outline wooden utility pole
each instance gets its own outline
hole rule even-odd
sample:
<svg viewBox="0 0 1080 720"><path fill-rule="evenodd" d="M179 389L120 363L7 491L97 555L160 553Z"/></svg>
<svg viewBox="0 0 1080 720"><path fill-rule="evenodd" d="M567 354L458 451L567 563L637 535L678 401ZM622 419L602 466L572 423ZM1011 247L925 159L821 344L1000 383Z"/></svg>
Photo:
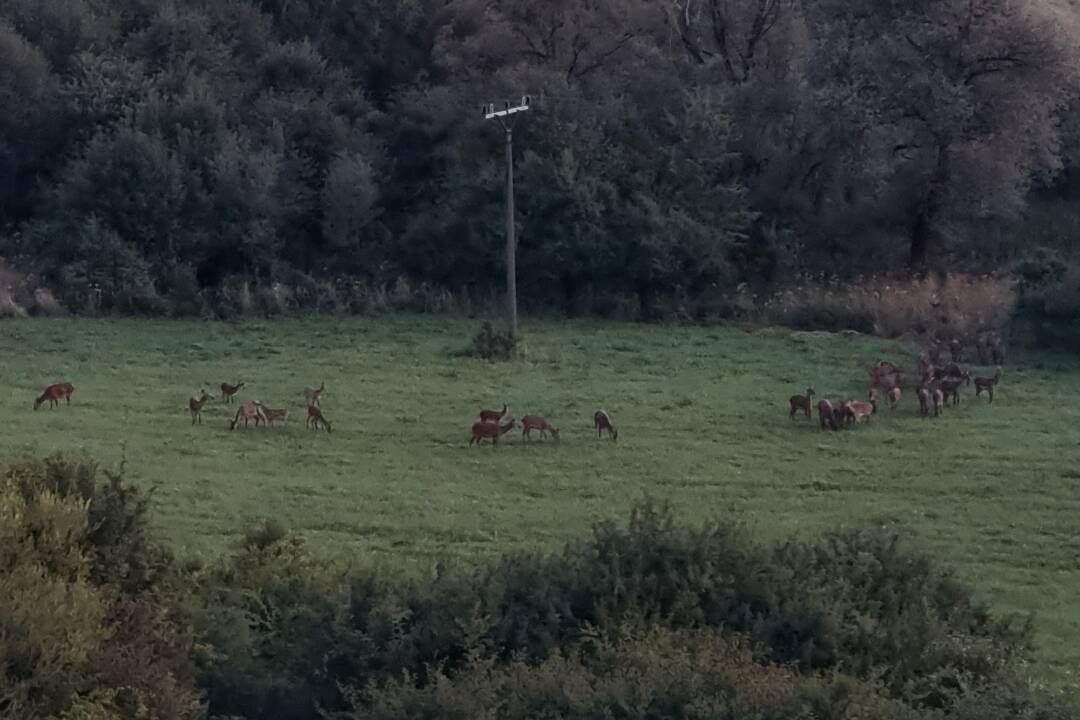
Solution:
<svg viewBox="0 0 1080 720"><path fill-rule="evenodd" d="M516 278L516 245L514 211L513 148L513 122L509 119L511 115L528 110L531 104L531 97L523 96L519 105L511 107L510 103L506 102L502 110L496 111L494 103L482 107L484 118L489 120L494 118L498 119L505 132L506 178L505 226L506 230L506 266L507 310L510 336L515 339L518 334Z"/></svg>

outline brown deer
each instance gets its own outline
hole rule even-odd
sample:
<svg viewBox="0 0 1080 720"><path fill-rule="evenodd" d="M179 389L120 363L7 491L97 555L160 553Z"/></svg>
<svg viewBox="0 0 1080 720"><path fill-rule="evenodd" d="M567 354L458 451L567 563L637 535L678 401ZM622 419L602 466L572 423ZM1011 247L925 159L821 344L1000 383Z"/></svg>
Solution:
<svg viewBox="0 0 1080 720"><path fill-rule="evenodd" d="M303 392L306 403L309 406L313 405L321 407L320 400L321 395L325 389L325 383L323 380L318 388L306 387Z"/></svg>
<svg viewBox="0 0 1080 720"><path fill-rule="evenodd" d="M212 397L203 390L202 390L199 398L189 398L189 410L192 417L192 425L196 424L197 419L199 424L202 424L201 413L204 406Z"/></svg>
<svg viewBox="0 0 1080 720"><path fill-rule="evenodd" d="M850 400L845 403L844 406L851 421L857 424L867 419L876 412L877 406L877 401L875 399L869 402Z"/></svg>
<svg viewBox="0 0 1080 720"><path fill-rule="evenodd" d="M817 404L821 429L829 428L833 430L839 429L836 414L836 410L828 400L823 399Z"/></svg>
<svg viewBox="0 0 1080 720"><path fill-rule="evenodd" d="M507 411L507 407L505 402L502 410L498 411L486 409L482 409L479 414L480 422L498 422L504 417Z"/></svg>
<svg viewBox="0 0 1080 720"><path fill-rule="evenodd" d="M1002 374L1000 366L993 377L978 376L974 378L974 383L976 391L976 396L980 396L983 391L988 392L988 401L992 404L994 396L994 388L1000 381Z"/></svg>
<svg viewBox="0 0 1080 720"><path fill-rule="evenodd" d="M478 421L472 425L471 431L472 435L469 443L470 447L475 443L479 445L483 439L491 439L494 446L497 445L499 438L504 435L515 427L515 420L511 418L507 424L501 426L495 422Z"/></svg>
<svg viewBox="0 0 1080 720"><path fill-rule="evenodd" d="M542 440L548 432L557 440L559 439L559 431L548 422L544 417L535 415L528 415L523 417L521 421L523 429L523 440L528 441L531 437L531 431L535 429L540 431L540 436Z"/></svg>
<svg viewBox="0 0 1080 720"><path fill-rule="evenodd" d="M607 430L612 441L617 441L618 431L613 425L607 412L603 410L599 410L594 413L594 427L598 432L598 438L602 436L602 431Z"/></svg>
<svg viewBox="0 0 1080 720"><path fill-rule="evenodd" d="M931 388L934 410L934 416L939 417L944 406L944 394L940 387Z"/></svg>
<svg viewBox="0 0 1080 720"><path fill-rule="evenodd" d="M963 377L949 376L938 382L937 387L943 393L943 398L947 400L951 397L955 406L960 403L959 391L960 387L964 385L965 381Z"/></svg>
<svg viewBox="0 0 1080 720"><path fill-rule="evenodd" d="M895 411L901 399L902 393L901 389L899 387L895 387L887 393L887 397L891 410Z"/></svg>
<svg viewBox="0 0 1080 720"><path fill-rule="evenodd" d="M790 407L789 414L789 419L793 419L796 413L800 410L804 412L807 418L811 418L812 399L816 393L812 388L808 388L806 395L794 395L790 397L789 402Z"/></svg>
<svg viewBox="0 0 1080 720"><path fill-rule="evenodd" d="M70 405L70 398L75 389L73 385L66 382L49 385L35 401L33 407L35 411L47 400L50 404L50 409L57 406L61 398L66 399L67 404Z"/></svg>
<svg viewBox="0 0 1080 720"><path fill-rule="evenodd" d="M254 418L256 427L262 422L267 420L265 413L263 411L261 403L255 401L241 404L230 422L229 430L234 430L237 426L241 418L243 418L245 427L248 427L249 421Z"/></svg>
<svg viewBox="0 0 1080 720"><path fill-rule="evenodd" d="M278 409L272 408L261 403L257 402L260 408L263 412L269 426L273 426L276 421L280 421L283 425L287 423L289 413L289 409Z"/></svg>
<svg viewBox="0 0 1080 720"><path fill-rule="evenodd" d="M920 413L925 417L929 415L931 411L933 400L933 395L929 386L925 384L918 389L917 395L920 408Z"/></svg>
<svg viewBox="0 0 1080 720"><path fill-rule="evenodd" d="M242 382L235 385L231 385L227 383L222 383L220 387L222 394L222 400L227 403L231 403L233 398L240 389L244 387L245 383Z"/></svg>
<svg viewBox="0 0 1080 720"><path fill-rule="evenodd" d="M331 424L323 415L320 408L314 405L308 405L308 416L305 422L305 426L309 426L316 431L321 423L328 433L332 432Z"/></svg>

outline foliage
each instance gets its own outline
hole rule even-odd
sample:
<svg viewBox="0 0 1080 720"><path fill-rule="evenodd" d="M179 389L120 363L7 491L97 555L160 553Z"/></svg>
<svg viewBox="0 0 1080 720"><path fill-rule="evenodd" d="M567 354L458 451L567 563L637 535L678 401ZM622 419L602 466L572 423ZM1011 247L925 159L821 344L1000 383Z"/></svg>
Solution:
<svg viewBox="0 0 1080 720"><path fill-rule="evenodd" d="M496 331L490 321L484 321L481 328L473 338L469 346L463 351L462 355L489 360L510 360L514 355L515 349L521 338L512 336L509 331Z"/></svg>
<svg viewBox="0 0 1080 720"><path fill-rule="evenodd" d="M635 319L729 317L732 291L744 282L760 290L800 272L898 274L909 262L978 274L1000 263L979 223L1023 210L1031 188L1048 186L1076 154L1076 9L1024 0L1015 11L996 2L802 2L798 0L599 0L592 3L452 0L441 2L186 0L159 5L131 0L2 0L0 18L0 108L0 253L25 272L34 272L71 311L190 315L278 314L293 309L361 311L403 282L448 306L497 296L501 285L504 157L501 129L474 116L476 103L532 94L537 102L515 127L520 289L522 309L604 314ZM18 317L28 304L0 295L0 314ZM367 287L360 301L324 288Z"/></svg>

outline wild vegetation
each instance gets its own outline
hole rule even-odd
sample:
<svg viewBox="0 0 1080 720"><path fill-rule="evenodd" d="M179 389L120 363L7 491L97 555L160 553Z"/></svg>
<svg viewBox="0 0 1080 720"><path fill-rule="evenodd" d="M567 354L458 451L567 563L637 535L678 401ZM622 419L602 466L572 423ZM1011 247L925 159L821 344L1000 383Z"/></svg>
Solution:
<svg viewBox="0 0 1080 720"><path fill-rule="evenodd" d="M1073 299L1077 264L1060 250L1076 196L1078 9L1067 0L943 0L913 2L764 0L601 0L597 2L298 0L0 0L0 249L18 271L34 273L23 293L0 287L0 312L75 310L224 315L292 307L361 310L405 293L413 310L486 303L501 290L502 138L475 111L479 104L531 94L537 103L518 128L519 291L524 309L659 318L721 310L741 284L766 294L799 275L902 275L909 268L972 274L1021 270L1025 311L1045 340L1077 313ZM1060 230L1031 243L1043 220Z"/></svg>
<svg viewBox="0 0 1080 720"><path fill-rule="evenodd" d="M428 578L372 569L339 570L314 560L294 537L273 521L250 529L236 548L204 566L177 563L147 532L147 502L119 473L104 473L90 462L53 458L10 465L0 470L0 577L6 590L0 598L0 713L20 718L313 720L317 718L589 718L610 716L665 718L767 717L931 720L947 710L953 717L1066 719L1076 711L1068 700L1024 681L1024 665L1032 658L1030 626L995 614L977 602L951 572L887 530L837 531L820 538L764 545L738 526L721 520L697 527L680 524L664 507L639 503L626 525L604 521L556 554L510 554L476 568L444 567Z"/></svg>

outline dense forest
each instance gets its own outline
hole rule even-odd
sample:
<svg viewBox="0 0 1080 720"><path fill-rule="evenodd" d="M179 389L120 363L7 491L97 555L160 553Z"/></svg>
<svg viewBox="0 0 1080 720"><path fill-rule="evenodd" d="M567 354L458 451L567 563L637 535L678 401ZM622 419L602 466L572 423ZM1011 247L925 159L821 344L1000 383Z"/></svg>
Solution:
<svg viewBox="0 0 1080 720"><path fill-rule="evenodd" d="M501 292L503 163L502 130L479 114L480 104L532 95L534 104L515 129L520 294L525 308L594 313L631 298L637 307L652 308L664 297L695 297L744 285L766 287L805 274L896 274L927 271L982 273L1027 260L1002 232L1036 203L1066 203L1080 193L1073 168L1080 150L1080 9L1066 0L548 0L0 0L0 256L21 272L35 274L72 309L197 313L201 296L236 283L311 295L322 287L420 285L462 297L485 298ZM1067 273L1042 256L1032 274Z"/></svg>

